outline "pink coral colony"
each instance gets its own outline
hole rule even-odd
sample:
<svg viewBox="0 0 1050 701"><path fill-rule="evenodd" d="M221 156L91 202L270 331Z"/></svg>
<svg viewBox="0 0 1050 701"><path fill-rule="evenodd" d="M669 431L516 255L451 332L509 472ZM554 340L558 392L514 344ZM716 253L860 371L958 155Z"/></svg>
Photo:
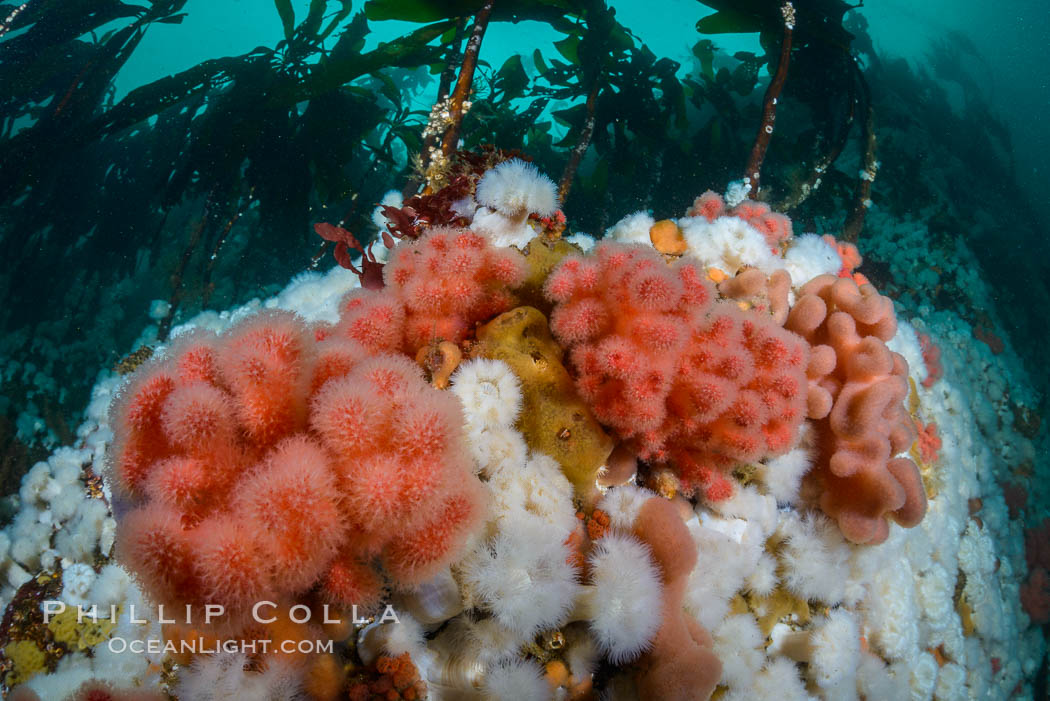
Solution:
<svg viewBox="0 0 1050 701"><path fill-rule="evenodd" d="M555 305L550 324L557 339L568 348L580 395L590 403L598 419L631 444L642 459L672 464L687 491L700 490L707 499L725 499L733 491L726 474L733 465L787 452L806 413L808 348L801 338L781 328L767 316L741 311L735 304L717 301L716 291L697 266L684 261L668 267L654 250L605 242L589 257L569 257L549 276L545 290Z"/></svg>
<svg viewBox="0 0 1050 701"><path fill-rule="evenodd" d="M251 318L220 337L196 333L181 341L168 357L138 375L112 411L117 437L113 469L116 482L136 504L121 522L118 549L124 562L138 575L155 600L173 606L220 603L244 622L251 603L276 596L292 599L315 589L324 600L346 605L376 602L385 585L402 588L417 584L454 559L484 514L483 491L471 470L460 431L462 412L454 398L429 387L416 364L401 356L373 353L353 341L332 338L317 342L311 329L292 314L271 311Z"/></svg>
<svg viewBox="0 0 1050 701"><path fill-rule="evenodd" d="M1045 519L1037 526L1027 529L1025 536L1025 554L1029 572L1027 580L1021 585L1020 594L1022 606L1034 623L1043 624L1050 622L1050 519Z"/></svg>

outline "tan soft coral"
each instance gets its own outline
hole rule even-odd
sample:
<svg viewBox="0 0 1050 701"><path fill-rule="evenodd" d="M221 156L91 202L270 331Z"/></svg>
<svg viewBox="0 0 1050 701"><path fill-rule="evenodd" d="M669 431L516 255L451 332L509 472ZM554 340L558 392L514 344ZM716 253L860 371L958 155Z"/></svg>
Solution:
<svg viewBox="0 0 1050 701"><path fill-rule="evenodd" d="M653 560L660 569L663 591L662 621L650 649L640 660L636 681L640 698L668 701L704 700L709 698L721 676L721 663L713 651L713 638L697 621L683 610L682 604L689 577L697 562L697 549L675 505L666 499L654 497L644 503L634 523L633 534L650 547Z"/></svg>
<svg viewBox="0 0 1050 701"><path fill-rule="evenodd" d="M869 284L858 286L852 279L823 274L804 285L784 327L806 338L814 348L830 348L834 355L833 368L829 351L823 349L811 356L810 416L816 418L821 455L808 481L820 491L820 507L831 517L836 519L844 535L855 543L881 543L888 535L888 517L907 527L917 525L925 514L926 498L918 468L910 459L893 457L909 448L915 439L914 426L903 403L908 393L908 367L905 359L885 346L897 331L892 302ZM812 409L828 407L824 418Z"/></svg>
<svg viewBox="0 0 1050 701"><path fill-rule="evenodd" d="M770 314L774 322L783 325L787 317L789 308L788 300L791 283L790 274L785 270L777 270L767 277L766 273L754 268L749 268L730 278L725 279L717 285L719 293L724 297L735 300L745 309L752 309Z"/></svg>

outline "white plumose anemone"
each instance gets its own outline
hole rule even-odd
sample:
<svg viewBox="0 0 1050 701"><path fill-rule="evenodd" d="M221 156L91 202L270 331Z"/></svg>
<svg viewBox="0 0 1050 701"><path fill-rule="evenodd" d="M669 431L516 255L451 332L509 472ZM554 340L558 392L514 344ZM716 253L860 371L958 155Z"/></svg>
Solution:
<svg viewBox="0 0 1050 701"><path fill-rule="evenodd" d="M642 507L648 499L656 496L654 492L632 484L628 484L609 489L603 498L596 507L609 516L611 528L627 531L631 529Z"/></svg>
<svg viewBox="0 0 1050 701"><path fill-rule="evenodd" d="M837 274L842 266L842 261L836 249L820 236L812 233L805 233L795 237L789 244L784 256L785 266L791 276L793 286L797 288L814 278L823 274Z"/></svg>
<svg viewBox="0 0 1050 701"><path fill-rule="evenodd" d="M492 668L486 676L483 688L483 698L487 701L545 701L551 697L551 691L538 664L530 660L529 659L508 660Z"/></svg>
<svg viewBox="0 0 1050 701"><path fill-rule="evenodd" d="M504 361L476 358L461 364L453 375L451 390L463 404L469 425L498 426L511 426L517 418L522 403L521 382Z"/></svg>
<svg viewBox="0 0 1050 701"><path fill-rule="evenodd" d="M545 216L553 215L559 206L556 185L551 179L538 171L536 167L519 159L510 159L487 171L478 182L475 197L480 206L474 214L472 229L487 236L496 246L524 246L535 234L527 221L530 214Z"/></svg>
<svg viewBox="0 0 1050 701"><path fill-rule="evenodd" d="M557 538L551 539L544 520L529 513L519 511L502 518L499 532L489 541L481 545L461 564L464 583L472 595L490 611L501 624L527 638L541 630L556 627L564 623L579 590L576 570L568 561L570 554L568 547Z"/></svg>
<svg viewBox="0 0 1050 701"><path fill-rule="evenodd" d="M558 207L557 191L554 182L542 173L533 165L517 158L513 158L503 162L486 172L478 183L475 197L479 204L511 217L532 213L550 217Z"/></svg>
<svg viewBox="0 0 1050 701"><path fill-rule="evenodd" d="M688 245L687 256L697 259L704 267L716 267L732 277L746 267L754 267L768 274L785 267L783 259L773 253L762 234L744 220L734 216L723 216L709 222L705 217L687 217L677 221Z"/></svg>
<svg viewBox="0 0 1050 701"><path fill-rule="evenodd" d="M612 226L606 230L604 238L626 243L635 244L651 245L650 230L656 221L652 215L645 211L638 211L624 217Z"/></svg>
<svg viewBox="0 0 1050 701"><path fill-rule="evenodd" d="M615 665L632 661L648 649L661 622L662 588L659 572L652 561L648 547L633 537L610 533L595 542L595 548L590 558L592 588L586 608L591 630L602 653Z"/></svg>

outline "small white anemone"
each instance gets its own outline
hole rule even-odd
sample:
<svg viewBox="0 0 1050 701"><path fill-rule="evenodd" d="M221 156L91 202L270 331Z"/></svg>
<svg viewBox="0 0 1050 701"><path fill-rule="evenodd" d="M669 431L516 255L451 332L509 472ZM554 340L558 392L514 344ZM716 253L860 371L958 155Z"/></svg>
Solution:
<svg viewBox="0 0 1050 701"><path fill-rule="evenodd" d="M530 660L517 659L506 661L492 668L486 676L483 688L483 698L487 701L545 701L551 697L551 691L538 664Z"/></svg>
<svg viewBox="0 0 1050 701"><path fill-rule="evenodd" d="M455 394L462 404L469 423L482 425L486 427L497 426L511 426L518 416L522 401L521 382L504 361L477 358L468 361L460 365L452 377L451 391Z"/></svg>
<svg viewBox="0 0 1050 701"><path fill-rule="evenodd" d="M722 682L732 689L747 687L765 662L764 637L754 617L748 613L728 616L714 632L714 651L722 662Z"/></svg>
<svg viewBox="0 0 1050 701"><path fill-rule="evenodd" d="M91 566L83 563L74 563L65 568L62 573L62 600L73 606L86 606L88 602L88 594L96 578L96 574Z"/></svg>
<svg viewBox="0 0 1050 701"><path fill-rule="evenodd" d="M659 572L652 561L648 546L631 536L609 533L595 542L595 548L589 559L592 587L588 593L585 609L591 630L601 651L614 665L632 661L648 649L661 622L662 588Z"/></svg>
<svg viewBox="0 0 1050 701"><path fill-rule="evenodd" d="M799 662L807 662L810 678L822 689L833 689L854 680L861 661L860 630L854 614L846 609L839 608L830 611L825 619L817 622L811 629L788 634L779 641L779 652Z"/></svg>
<svg viewBox="0 0 1050 701"><path fill-rule="evenodd" d="M495 497L497 513L505 517L522 512L538 517L545 527L555 529L552 533L559 538L566 538L577 525L576 510L572 502L573 490L571 485L562 473L559 465L553 458L541 453L535 453L522 465L511 466L496 472L488 483Z"/></svg>
<svg viewBox="0 0 1050 701"><path fill-rule="evenodd" d="M630 531L642 507L648 499L656 496L653 491L630 484L610 488L599 503L598 508L608 515L612 527L619 530Z"/></svg>
<svg viewBox="0 0 1050 701"><path fill-rule="evenodd" d="M645 211L638 211L624 217L607 230L604 238L626 243L636 244L651 245L650 230L655 222L653 216Z"/></svg>
<svg viewBox="0 0 1050 701"><path fill-rule="evenodd" d="M534 515L521 511L510 514L500 522L500 530L490 541L479 546L462 564L462 581L471 594L482 602L501 624L525 638L541 630L556 627L564 623L579 590L575 568L568 561L570 554L568 547L557 539L551 539L544 522Z"/></svg>
<svg viewBox="0 0 1050 701"><path fill-rule="evenodd" d="M476 198L478 203L508 217L516 218L533 213L543 216L551 216L558 208L557 188L554 182L530 163L514 158L503 162L486 172L478 183L476 191Z"/></svg>
<svg viewBox="0 0 1050 701"><path fill-rule="evenodd" d="M801 445L782 455L772 458L761 464L758 472L760 479L764 482L769 494L775 498L778 504L792 504L797 501L802 479L812 466L813 462L813 456L811 450L807 447Z"/></svg>
<svg viewBox="0 0 1050 701"><path fill-rule="evenodd" d="M818 235L813 233L805 233L794 237L784 255L785 265L791 276L793 286L797 289L813 278L823 274L837 274L843 265L837 250Z"/></svg>

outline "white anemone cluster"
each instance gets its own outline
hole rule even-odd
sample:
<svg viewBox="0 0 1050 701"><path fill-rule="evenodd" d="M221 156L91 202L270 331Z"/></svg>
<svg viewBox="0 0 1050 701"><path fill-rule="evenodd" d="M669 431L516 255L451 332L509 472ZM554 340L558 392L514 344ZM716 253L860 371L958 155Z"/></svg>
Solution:
<svg viewBox="0 0 1050 701"><path fill-rule="evenodd" d="M773 252L761 233L744 220L734 216L723 216L709 222L705 217L688 217L677 220L688 247L686 256L694 259L707 268L717 268L731 277L747 267L754 267L768 274L785 267L784 260Z"/></svg>
<svg viewBox="0 0 1050 701"><path fill-rule="evenodd" d="M462 577L467 589L478 604L492 613L498 622L524 640L543 630L554 629L565 623L578 590L576 569L567 561L570 553L564 543L549 536L535 518L523 513L501 520L497 534L468 556L461 565Z"/></svg>
<svg viewBox="0 0 1050 701"><path fill-rule="evenodd" d="M538 664L530 660L520 660L508 659L490 670L485 680L483 694L484 701L546 701L550 696L550 689Z"/></svg>
<svg viewBox="0 0 1050 701"><path fill-rule="evenodd" d="M650 230L655 223L654 217L646 211L640 211L627 215L605 231L604 238L630 244L651 244Z"/></svg>
<svg viewBox="0 0 1050 701"><path fill-rule="evenodd" d="M249 660L243 652L220 652L215 654L198 656L191 665L180 673L179 682L174 690L176 698L200 701L233 701L243 699L254 699L258 701L305 701L308 697L303 690L299 676L291 661L279 659L271 660L262 672L249 672Z"/></svg>
<svg viewBox="0 0 1050 701"><path fill-rule="evenodd" d="M530 456L520 433L514 427L522 400L519 380L503 361L476 359L463 363L452 378L452 390L464 405L466 440L494 501L490 534L459 565L467 599L492 613L498 623L521 640L564 623L578 592L576 569L571 565L566 540L576 523L571 486L554 460L537 452Z"/></svg>
<svg viewBox="0 0 1050 701"><path fill-rule="evenodd" d="M486 236L497 246L515 246L522 247L536 235L528 223L529 214L536 214L543 217L554 215L559 206L556 184L530 163L514 158L503 162L486 172L479 181L476 189L475 198L479 206L474 215L471 229Z"/></svg>

